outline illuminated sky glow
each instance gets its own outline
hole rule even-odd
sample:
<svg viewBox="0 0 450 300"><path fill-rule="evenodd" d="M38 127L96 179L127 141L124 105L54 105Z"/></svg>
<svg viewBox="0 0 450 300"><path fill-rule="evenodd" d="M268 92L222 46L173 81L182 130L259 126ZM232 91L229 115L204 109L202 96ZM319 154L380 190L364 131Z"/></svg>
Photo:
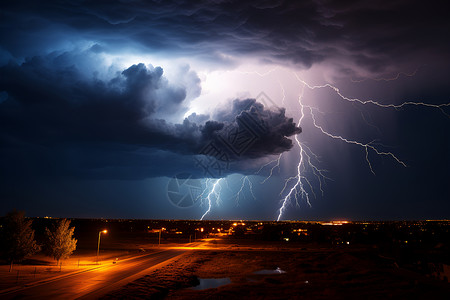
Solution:
<svg viewBox="0 0 450 300"><path fill-rule="evenodd" d="M165 2L161 4L119 1L107 5L75 1L47 2L16 1L1 6L0 36L0 198L3 204L2 214L13 208L25 210L29 215L42 216L190 219L441 219L450 217L450 188L447 183L450 173L450 90L448 83L450 62L449 21L440 4L402 1L389 5L383 2L372 4L310 1L298 4L281 1L263 2ZM233 151L222 142L234 129L242 130L243 123L255 122L255 139L216 175L203 165L214 162L213 157L201 155L211 141L229 155Z"/></svg>

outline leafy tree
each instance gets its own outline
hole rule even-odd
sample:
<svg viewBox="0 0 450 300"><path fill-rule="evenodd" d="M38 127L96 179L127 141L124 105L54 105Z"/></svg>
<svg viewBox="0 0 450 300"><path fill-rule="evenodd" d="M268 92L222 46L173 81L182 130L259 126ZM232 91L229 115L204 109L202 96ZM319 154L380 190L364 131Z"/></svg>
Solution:
<svg viewBox="0 0 450 300"><path fill-rule="evenodd" d="M59 264L60 259L64 259L69 257L73 253L76 248L77 240L72 237L74 232L75 227L71 227L69 228L71 221L66 219L60 219L57 223L53 225L51 230L45 227L45 234L46 238L45 245L45 251L47 255L53 257L57 262Z"/></svg>
<svg viewBox="0 0 450 300"><path fill-rule="evenodd" d="M10 267L9 271L11 272L14 262L19 262L27 257L32 255L39 251L40 247L34 239L34 231L32 228L32 220L25 220L25 212L13 210L14 211L8 213L3 219L3 223L0 234L1 238L1 255L10 263Z"/></svg>

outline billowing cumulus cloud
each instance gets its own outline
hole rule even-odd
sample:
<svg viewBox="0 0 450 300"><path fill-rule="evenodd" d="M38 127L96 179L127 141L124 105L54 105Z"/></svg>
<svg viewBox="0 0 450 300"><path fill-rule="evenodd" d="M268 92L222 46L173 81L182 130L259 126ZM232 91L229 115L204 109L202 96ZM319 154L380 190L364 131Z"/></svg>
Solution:
<svg viewBox="0 0 450 300"><path fill-rule="evenodd" d="M82 66L93 62L91 49L80 53L72 52L57 53L29 58L22 64L10 63L0 68L0 89L5 99L0 105L0 138L6 164L13 168L26 160L30 166L53 160L54 172L67 175L100 176L116 176L119 170L147 164L151 162L152 168L138 167L139 172L133 173L133 177L171 176L174 172L170 166L175 161L187 160L189 156L199 155L204 146L248 129L244 119L260 130L251 136L251 142L241 154L232 156L232 160L256 158L289 150L293 144L287 137L300 132L291 119L286 117L283 109L271 110L252 99L233 101L230 106L220 107L212 117L192 115L179 123L169 122L170 118L180 118L186 113L190 99L187 94L198 95L201 86L196 73L184 66L176 77L180 80L174 85L165 78L163 68L136 64L122 70L116 70L103 78L95 71ZM47 167L42 166L34 170L53 171ZM121 171L121 177L129 177L128 172ZM80 59L84 53L88 58Z"/></svg>
<svg viewBox="0 0 450 300"><path fill-rule="evenodd" d="M248 140L252 140L252 144L242 153L242 157L260 157L265 155L278 154L291 149L293 145L291 140L286 137L301 133L301 128L297 127L292 118L285 117L285 108L266 108L263 104L259 103L254 99L245 99L232 101L230 107L225 107L214 114L215 119L223 121L222 123L215 122L208 124L207 128L208 136L214 139L231 139L239 143L238 139L241 137L241 144L248 143Z"/></svg>
<svg viewBox="0 0 450 300"><path fill-rule="evenodd" d="M152 136L167 135L167 130L146 130L144 124L146 119L156 115L163 116L169 113L174 114L184 112L183 102L186 97L186 89L171 86L164 77L162 68L142 65L134 65L116 74L110 80L103 80L85 75L85 70L79 69L74 61L69 64L64 59L65 54L54 56L34 57L19 65L11 63L1 68L1 75L0 89L8 94L9 99L2 104L2 122L17 131L16 136L24 135L28 138L46 141L72 139L101 140L113 137L119 142L126 141L138 143L152 143ZM17 126L24 120L34 125L29 127ZM57 125L57 130L43 130ZM29 136L29 130L37 132Z"/></svg>

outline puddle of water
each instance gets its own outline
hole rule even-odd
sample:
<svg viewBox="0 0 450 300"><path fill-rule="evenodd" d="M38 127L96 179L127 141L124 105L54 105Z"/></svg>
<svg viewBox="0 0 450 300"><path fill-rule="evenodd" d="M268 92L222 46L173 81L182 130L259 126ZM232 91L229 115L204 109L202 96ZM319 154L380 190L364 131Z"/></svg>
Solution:
<svg viewBox="0 0 450 300"><path fill-rule="evenodd" d="M276 274L282 274L287 272L283 270L281 270L278 266L275 270L271 270L265 269L257 271L256 270L253 274L265 275Z"/></svg>
<svg viewBox="0 0 450 300"><path fill-rule="evenodd" d="M202 290L212 288L216 288L225 285L230 284L231 282L230 278L203 278L205 279L199 278L200 284L196 286L191 288L191 289L198 290Z"/></svg>

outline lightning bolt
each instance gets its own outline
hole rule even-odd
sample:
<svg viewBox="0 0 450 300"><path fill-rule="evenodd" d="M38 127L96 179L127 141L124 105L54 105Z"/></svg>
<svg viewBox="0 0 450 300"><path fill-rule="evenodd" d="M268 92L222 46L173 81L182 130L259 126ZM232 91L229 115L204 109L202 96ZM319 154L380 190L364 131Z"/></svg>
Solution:
<svg viewBox="0 0 450 300"><path fill-rule="evenodd" d="M282 81L278 81L278 83L279 83L282 94L282 98L281 102L283 106L285 105L285 101L286 95L285 90L281 82Z"/></svg>
<svg viewBox="0 0 450 300"><path fill-rule="evenodd" d="M365 155L365 160L371 173L375 175L374 167L369 155L385 156L401 166L407 167L406 163L393 152L385 151L386 147L373 141L359 141L326 130L317 117L317 112L326 115L317 108L304 103L303 99L305 90L331 89L343 102L361 104L353 106L361 111L361 118L368 125L380 132L379 128L369 122L363 112L360 105L365 106L371 105L379 108L399 110L409 106L417 106L438 109L446 116L450 118L450 115L446 112L446 108L450 107L450 103L436 104L408 101L398 104L387 104L371 99L363 99L347 97L334 85L327 83L320 85L312 85L301 79L297 73L292 72L295 78L300 84L301 89L296 110L299 114L297 125L301 127L307 122L313 126L324 135L332 139L356 146L361 148ZM277 221L281 220L291 202L295 201L295 205L299 207L301 198L311 207L311 198L316 198L320 192L323 197L326 180L333 180L327 176L327 170L319 168L320 159L305 142L301 140L301 136L297 135L293 138L295 142L295 148L298 152L298 159L294 175L286 179L280 193L281 205L278 211ZM201 197L208 201L208 210L203 214L202 219L211 211L212 203L214 199L219 203L220 195L220 180L209 179L207 187ZM259 174L266 168L270 168L269 174L260 184L266 183L273 176L276 171L280 172L281 160L287 158L281 154L261 167L255 174ZM241 187L235 196L238 203L247 185L253 198L256 199L253 193L253 185L248 176L242 176L241 181ZM399 73L391 78L376 78L371 80L382 81L393 81L398 79L402 76L414 77L418 70L411 73ZM243 72L238 73L265 77L278 70L278 66L266 72L262 73L257 71ZM285 104L286 93L282 83L279 79L278 81L281 91L281 104ZM358 81L352 80L354 82L361 82L366 79Z"/></svg>
<svg viewBox="0 0 450 300"><path fill-rule="evenodd" d="M289 190L282 200L282 204L279 210L277 221L281 219L286 209L289 202L294 198L297 206L299 206L299 197L304 198L309 206L311 206L310 199L310 195L307 190L308 189L315 198L316 196L313 187L309 179L304 175L307 166L312 171L314 175L319 181L320 189L323 195L322 181L327 178L324 174L325 170L320 169L311 161L311 155L317 159L317 156L306 146L301 143L297 134L294 138L299 149L299 160L297 166L297 174L294 176L286 179L285 184L279 195L283 195L290 182L294 181L294 185ZM300 106L300 117L297 123L300 127L306 114L304 112L305 107L302 102L304 91L304 87L302 87L302 91L298 98L298 102ZM310 155L307 151L309 151Z"/></svg>
<svg viewBox="0 0 450 300"><path fill-rule="evenodd" d="M314 108L303 104L299 101L300 105L302 109L302 115L304 114L303 110L305 107L308 108L313 122L313 125L328 137L342 141L349 144L353 144L359 146L363 148L365 152L365 158L371 172L375 175L372 165L369 159L369 150L373 150L377 155L388 156L394 159L398 163L405 167L406 167L406 164L391 152L385 152L380 150L374 146L373 142L365 143L353 140L348 139L340 135L336 135L332 134L325 130L322 126L318 125L313 111ZM450 116L443 111L441 107L450 106L450 103L437 105L420 102L404 102L398 105L390 104L382 104L373 100L363 100L356 98L349 98L345 96L340 92L338 88L327 83L327 84L316 86L312 86L303 80L299 78L297 74L294 72L296 79L303 84L303 89L305 86L312 90L327 87L335 91L338 96L344 100L351 102L357 102L363 105L370 104L380 107L385 108L393 108L398 109L408 105L416 105L437 108L441 110L445 115Z"/></svg>
<svg viewBox="0 0 450 300"><path fill-rule="evenodd" d="M365 143L358 141L346 138L341 135L332 134L324 129L317 121L314 112L317 109L302 103L303 96L305 87L311 90L326 88L330 88L343 100L353 103L359 103L363 105L373 105L382 108L389 108L400 109L406 106L421 106L439 109L445 115L450 118L450 115L443 110L444 107L449 107L450 103L438 104L431 104L423 102L417 102L407 101L400 104L384 104L371 99L367 100L363 100L356 98L350 98L343 95L338 88L328 83L314 86L309 84L303 80L294 72L295 77L302 85L302 91L298 102L300 106L300 117L298 124L300 127L305 116L305 111L308 111L314 126L323 134L333 139L339 140L348 144L356 145L364 149L365 153L365 159L371 172L375 175L373 167L369 157L369 152L371 151L380 156L386 156L391 158L404 167L408 166L393 153L380 150L374 142ZM299 148L299 161L297 167L297 174L287 179L283 188L280 194L281 195L286 191L289 184L294 180L295 183L289 190L282 200L282 204L280 208L277 220L281 219L290 201L294 197L298 206L298 196L305 198L308 205L310 205L310 196L305 186L315 195L311 183L303 174L307 165L319 181L320 189L323 195L322 182L326 179L331 179L325 176L326 171L318 168L311 160L311 155L318 160L314 153L295 136L295 140ZM400 75L399 73L395 78L389 79L379 79L382 80L396 80ZM417 70L410 74L403 74L407 76L414 76ZM363 120L367 123L363 115Z"/></svg>
<svg viewBox="0 0 450 300"><path fill-rule="evenodd" d="M256 71L237 71L237 73L245 75L258 75L260 77L264 77L280 69L281 68L277 66L273 68L272 68L267 71L262 73L255 70Z"/></svg>
<svg viewBox="0 0 450 300"><path fill-rule="evenodd" d="M250 193L254 200L256 200L256 198L253 192L253 185L251 181L248 176L243 176L241 181L242 181L241 187L240 188L236 195L235 194L237 205L239 205L239 201L240 197L243 192L245 185L246 181L248 184Z"/></svg>
<svg viewBox="0 0 450 300"><path fill-rule="evenodd" d="M352 79L351 78L351 82L353 82L358 83L363 82L369 79L375 81L394 81L398 79L401 75L409 77L411 77L415 76L419 68L417 68L412 72L411 73L401 72L397 73L396 76L389 78L365 78L360 80Z"/></svg>
<svg viewBox="0 0 450 300"><path fill-rule="evenodd" d="M198 202L196 201L201 200L203 201L203 199L205 199L204 195L207 193L208 189L208 185L210 181L210 179L208 178L206 178L204 184L205 184L205 188L203 189L202 193L199 194L196 198L194 202ZM202 204L203 206L203 203Z"/></svg>
<svg viewBox="0 0 450 300"><path fill-rule="evenodd" d="M264 168L272 164L272 163L276 163L270 170L270 172L268 176L260 183L263 184L272 177L273 173L276 168L278 168L278 171L280 171L280 162L283 153L281 153L278 157L277 159L270 161L262 166L255 174L259 174Z"/></svg>
<svg viewBox="0 0 450 300"><path fill-rule="evenodd" d="M206 188L207 188L209 183L213 181L212 187L206 198L206 199L208 202L208 208L206 212L204 213L200 219L201 220L203 220L206 215L211 211L212 203L212 197L215 197L216 203L220 201L220 193L221 189L220 182L225 178L219 178L221 179L216 179L214 182L214 179L207 179L206 182ZM216 189L217 187L217 191Z"/></svg>
<svg viewBox="0 0 450 300"><path fill-rule="evenodd" d="M373 142L367 143L362 143L354 140L350 140L339 135L334 135L324 130L323 127L317 124L315 117L313 113L313 109L309 106L304 106L309 108L311 116L313 121L313 125L321 131L322 133L331 138L340 140L349 144L357 145L365 149L365 158L371 172L375 175L372 165L369 159L369 149L373 150L376 154L384 156L388 156L392 158L400 164L405 167L407 167L407 165L391 152L385 152L378 150L374 145L373 147Z"/></svg>
<svg viewBox="0 0 450 300"><path fill-rule="evenodd" d="M439 109L443 114L450 118L450 115L446 113L443 109L445 107L450 107L450 103L438 104L432 104L423 102L419 102L407 101L400 104L383 104L371 99L367 100L363 100L356 98L350 98L343 95L338 88L328 83L322 85L318 85L314 86L310 85L306 82L298 77L298 75L294 72L295 78L305 86L312 90L325 88L329 88L335 91L336 94L342 99L349 102L355 103L359 103L363 105L370 104L383 108L389 108L400 109L406 106L421 106Z"/></svg>

